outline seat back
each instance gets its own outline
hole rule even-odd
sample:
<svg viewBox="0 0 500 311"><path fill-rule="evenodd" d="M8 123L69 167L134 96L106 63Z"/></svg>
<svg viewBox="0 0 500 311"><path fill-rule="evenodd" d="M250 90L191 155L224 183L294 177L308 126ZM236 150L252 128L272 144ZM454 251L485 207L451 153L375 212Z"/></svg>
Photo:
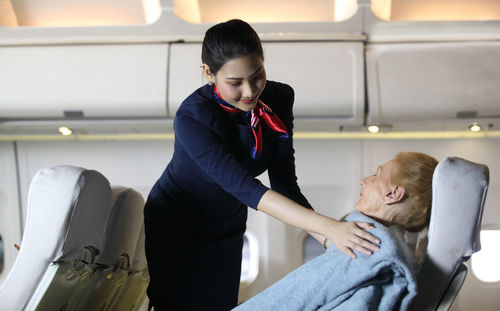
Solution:
<svg viewBox="0 0 500 311"><path fill-rule="evenodd" d="M471 162L460 158L450 157L439 163L435 170L433 178L433 200L428 237L427 254L417 278L418 282L419 293L412 304L411 310L435 310L451 305L463 282L467 270L460 268L464 261L468 260L472 254L480 250L480 234L483 209L489 182L489 171L487 166Z"/></svg>
<svg viewBox="0 0 500 311"><path fill-rule="evenodd" d="M449 310L454 300L461 288L464 282L467 275L468 270L466 265L463 263L459 265L457 270L454 274L447 289L446 288L445 293L443 296L436 309L438 311L444 311Z"/></svg>
<svg viewBox="0 0 500 311"><path fill-rule="evenodd" d="M112 188L113 205L103 238L103 243L104 247L102 253L97 256L96 261L96 270L92 276L89 286L78 304L77 310L112 310L114 305L117 305L122 292L126 286L131 265L134 259L136 244L143 225L143 216L144 200L141 194L132 189L117 186Z"/></svg>
<svg viewBox="0 0 500 311"><path fill-rule="evenodd" d="M146 292L149 281L149 276L145 254L145 235L144 226L143 224L136 246L135 254L131 269L130 269L127 283L122 293L118 304L112 309L117 311L124 310L135 311L143 309L143 305L147 299L146 298Z"/></svg>
<svg viewBox="0 0 500 311"><path fill-rule="evenodd" d="M96 255L102 248L102 236L110 209L111 190L108 180L99 172L71 166L57 166L39 171L34 177L30 185L27 204L27 216L20 250L12 268L0 288L1 310L59 310L70 309L79 298L82 289L86 287L92 271L91 267Z"/></svg>

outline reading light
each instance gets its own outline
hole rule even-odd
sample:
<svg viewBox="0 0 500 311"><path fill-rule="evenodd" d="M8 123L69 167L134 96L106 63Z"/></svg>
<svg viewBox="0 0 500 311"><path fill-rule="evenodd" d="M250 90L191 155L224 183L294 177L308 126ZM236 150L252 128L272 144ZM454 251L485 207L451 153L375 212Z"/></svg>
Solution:
<svg viewBox="0 0 500 311"><path fill-rule="evenodd" d="M70 128L66 127L59 127L58 131L59 131L60 134L64 136L68 136L72 134L72 130Z"/></svg>
<svg viewBox="0 0 500 311"><path fill-rule="evenodd" d="M161 15L162 11L161 6L159 0L142 0L146 21L149 25L157 21Z"/></svg>
<svg viewBox="0 0 500 311"><path fill-rule="evenodd" d="M371 133L378 133L380 130L378 126L374 125L370 125L369 127L368 125L368 131Z"/></svg>
<svg viewBox="0 0 500 311"><path fill-rule="evenodd" d="M479 132L481 129L480 125L476 122L472 123L469 127L469 130L472 132Z"/></svg>

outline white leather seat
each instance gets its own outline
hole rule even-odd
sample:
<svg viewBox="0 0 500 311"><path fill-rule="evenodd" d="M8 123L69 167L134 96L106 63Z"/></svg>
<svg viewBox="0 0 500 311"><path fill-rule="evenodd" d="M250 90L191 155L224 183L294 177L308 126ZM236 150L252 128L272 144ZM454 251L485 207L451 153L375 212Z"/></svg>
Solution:
<svg viewBox="0 0 500 311"><path fill-rule="evenodd" d="M72 166L57 166L39 171L34 177L30 186L27 204L27 216L20 251L12 268L0 288L0 306L2 310L72 310L77 303L93 272L92 265L98 252L103 249L102 238L110 211L111 189L108 181L100 172Z"/></svg>
<svg viewBox="0 0 500 311"><path fill-rule="evenodd" d="M77 310L112 310L114 306L118 305L121 293L126 287L130 268L135 256L136 245L143 225L143 217L144 199L139 193L132 189L117 186L112 188L113 206L106 228L103 238L104 250L96 257L96 269L91 279L90 284L78 305ZM125 310L131 310L128 306Z"/></svg>
<svg viewBox="0 0 500 311"><path fill-rule="evenodd" d="M418 294L413 303L411 309L420 311L433 310L448 310L461 287L467 273L467 268L463 262L467 261L472 254L480 250L480 235L482 215L489 182L489 171L487 166L475 163L459 158L450 157L439 163L434 173L433 180L433 201L429 227L427 253L418 277Z"/></svg>

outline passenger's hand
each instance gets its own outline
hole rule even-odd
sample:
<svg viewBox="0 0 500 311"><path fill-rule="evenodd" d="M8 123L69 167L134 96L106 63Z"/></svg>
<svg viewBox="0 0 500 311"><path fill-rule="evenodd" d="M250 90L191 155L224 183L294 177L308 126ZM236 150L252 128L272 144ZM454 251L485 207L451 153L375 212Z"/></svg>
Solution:
<svg viewBox="0 0 500 311"><path fill-rule="evenodd" d="M375 245L380 243L379 239L364 230L374 228L372 224L364 222L346 222L336 221L335 225L331 226L330 231L327 236L339 250L354 259L356 256L353 251L355 250L362 253L370 255L375 251L379 251L379 246Z"/></svg>

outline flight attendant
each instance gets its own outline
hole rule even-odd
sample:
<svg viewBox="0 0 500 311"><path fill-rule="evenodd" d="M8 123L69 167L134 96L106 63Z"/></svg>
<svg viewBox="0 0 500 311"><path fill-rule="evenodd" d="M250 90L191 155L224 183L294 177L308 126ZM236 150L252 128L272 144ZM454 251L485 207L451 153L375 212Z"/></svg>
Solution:
<svg viewBox="0 0 500 311"><path fill-rule="evenodd" d="M150 276L148 295L154 310L229 310L237 305L241 268L243 237L246 228L247 206L268 214L286 223L308 231L326 247L331 243L354 259L353 249L368 254L378 249L378 240L363 229L371 227L369 223L340 222L315 212L298 187L295 171L292 137L294 91L289 85L266 80L263 51L258 35L248 24L240 20L231 20L212 27L206 32L202 49L202 71L209 82L187 97L179 108L174 119L175 147L173 157L149 194L145 209L146 251ZM255 177L268 170L271 190Z"/></svg>

